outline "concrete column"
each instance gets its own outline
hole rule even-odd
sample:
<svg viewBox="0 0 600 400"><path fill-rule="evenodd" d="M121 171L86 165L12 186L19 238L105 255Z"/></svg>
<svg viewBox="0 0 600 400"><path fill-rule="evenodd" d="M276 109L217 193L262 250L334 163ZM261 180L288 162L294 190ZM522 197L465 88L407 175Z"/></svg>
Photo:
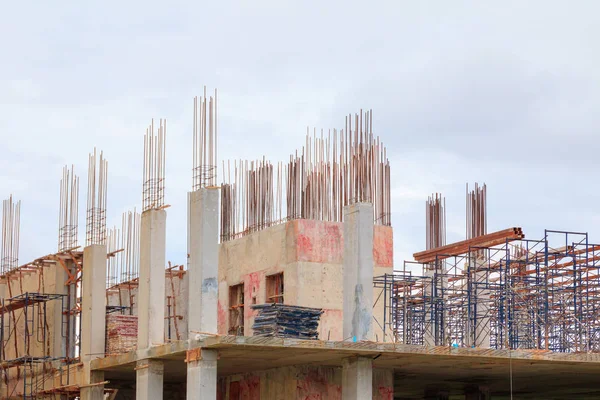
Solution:
<svg viewBox="0 0 600 400"><path fill-rule="evenodd" d="M92 371L89 376L90 381L85 383L81 386L80 392L80 396L81 400L104 400L104 385L96 385L104 381L104 371Z"/></svg>
<svg viewBox="0 0 600 400"><path fill-rule="evenodd" d="M103 373L90 370L90 362L94 359L104 357L105 347L106 299L107 246L97 244L84 247L82 278L82 289L81 336L80 355L84 368L84 385L103 382ZM100 400L104 398L104 389L103 385L83 387L81 393L82 400Z"/></svg>
<svg viewBox="0 0 600 400"><path fill-rule="evenodd" d="M136 371L136 399L155 400L159 400L163 398L164 364L159 360L141 360L137 362Z"/></svg>
<svg viewBox="0 0 600 400"><path fill-rule="evenodd" d="M373 294L373 272L374 268L373 249L373 231L374 227L373 216L373 206L369 203L357 203L344 207L344 244L343 267L343 339L352 339L353 341L374 340L372 324Z"/></svg>
<svg viewBox="0 0 600 400"><path fill-rule="evenodd" d="M342 383L342 400L358 400L373 399L373 381L372 358L368 357L354 357L343 360Z"/></svg>
<svg viewBox="0 0 600 400"><path fill-rule="evenodd" d="M65 284L67 282L69 274L67 273L66 269L71 262L63 259L62 264L57 261L54 268L54 276L55 288L53 292L55 294L61 294L65 295L62 300L56 300L51 302L53 317L52 334L53 346L52 357L64 357L67 355L66 324L64 324L70 316L62 314L67 309L68 300L67 296L68 288ZM70 352L68 357L74 357L74 354ZM62 336L64 332L65 337Z"/></svg>
<svg viewBox="0 0 600 400"><path fill-rule="evenodd" d="M425 303L424 326L424 346L436 346L436 336L435 331L436 327L435 308L435 302L433 301L435 282L435 267L431 263L428 268L423 272L427 279L424 284L423 292L426 297Z"/></svg>
<svg viewBox="0 0 600 400"><path fill-rule="evenodd" d="M188 337L193 338L197 332L212 333L217 334L218 282L218 275L219 193L219 188L202 188L194 192L189 193L189 227L188 238L189 242L188 287L188 327L189 333Z"/></svg>
<svg viewBox="0 0 600 400"><path fill-rule="evenodd" d="M141 217L140 248L140 266L138 296L138 350L144 349L164 343L165 317L165 276L166 256L165 252L166 246L166 212L162 210L146 210Z"/></svg>
<svg viewBox="0 0 600 400"><path fill-rule="evenodd" d="M105 347L106 300L106 286L107 250L105 245L91 245L84 248L82 285L81 340L80 355L84 366L94 359L104 357Z"/></svg>
<svg viewBox="0 0 600 400"><path fill-rule="evenodd" d="M218 354L217 350L211 349L198 349L188 351L187 360L187 389L186 400L216 400L217 396L217 366Z"/></svg>
<svg viewBox="0 0 600 400"><path fill-rule="evenodd" d="M476 297L475 308L474 347L489 348L491 347L491 333L490 302L491 292L488 287L489 284L488 279L489 274L487 270L486 260L475 260L475 263L477 269L474 273L475 285L474 289Z"/></svg>

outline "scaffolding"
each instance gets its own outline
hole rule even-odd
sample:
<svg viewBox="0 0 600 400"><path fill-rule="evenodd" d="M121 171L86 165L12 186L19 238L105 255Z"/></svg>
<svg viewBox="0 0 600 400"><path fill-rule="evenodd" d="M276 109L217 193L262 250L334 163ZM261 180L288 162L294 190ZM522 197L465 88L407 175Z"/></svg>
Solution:
<svg viewBox="0 0 600 400"><path fill-rule="evenodd" d="M534 349L558 352L600 352L600 245L590 243L587 233L566 231L546 230L541 240L507 240L504 244L486 247L471 246L464 254L450 256L437 253L435 261L427 263L406 262L402 271L374 278L374 286L384 291L384 335L404 344L505 349ZM420 269L422 273L418 276L414 271Z"/></svg>
<svg viewBox="0 0 600 400"><path fill-rule="evenodd" d="M68 325L66 295L27 292L22 294L0 301L0 365L4 381L9 382L8 376L14 370L17 384L8 388L7 398L33 399L38 397L38 392L45 389L45 384L49 379L53 379L57 364L65 363L68 359L61 349L61 354L51 354L49 323L47 316L47 303L51 301L60 301L60 336L67 344L68 332ZM12 345L9 351L9 343L14 344L14 355ZM53 353L58 352L55 348Z"/></svg>

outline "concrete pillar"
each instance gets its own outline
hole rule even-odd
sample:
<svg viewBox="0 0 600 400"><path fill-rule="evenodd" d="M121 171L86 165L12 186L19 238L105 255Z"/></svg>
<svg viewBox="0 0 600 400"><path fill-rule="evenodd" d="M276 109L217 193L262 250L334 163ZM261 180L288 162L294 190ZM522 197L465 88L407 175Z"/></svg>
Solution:
<svg viewBox="0 0 600 400"><path fill-rule="evenodd" d="M374 268L373 251L373 206L369 203L357 203L344 207L344 244L343 267L343 334L344 340L350 339L354 341L373 340L372 316L373 302L373 272Z"/></svg>
<svg viewBox="0 0 600 400"><path fill-rule="evenodd" d="M356 400L373 399L373 379L372 358L368 357L354 357L343 360L342 381L342 400Z"/></svg>
<svg viewBox="0 0 600 400"><path fill-rule="evenodd" d="M70 261L62 260L62 263L57 261L54 268L54 276L55 288L53 292L55 294L61 294L65 295L62 300L56 300L51 303L53 319L52 330L53 349L52 354L53 357L67 357L67 339L66 331L67 325L63 323L71 316L62 313L67 310L68 299L66 295L68 294L68 287L64 284L67 282L69 274L67 272L68 264L73 263ZM74 353L69 353L69 357L74 357Z"/></svg>
<svg viewBox="0 0 600 400"><path fill-rule="evenodd" d="M488 287L489 283L488 279L489 274L485 260L476 259L475 264L477 268L473 275L475 283L474 286L475 297L474 312L475 316L474 337L472 345L476 347L487 348L491 348L491 330L490 305L491 292Z"/></svg>
<svg viewBox="0 0 600 400"><path fill-rule="evenodd" d="M217 334L218 282L218 263L219 205L219 188L202 188L194 192L189 193L189 256L188 273L188 322L189 338L193 338L196 333L200 332Z"/></svg>
<svg viewBox="0 0 600 400"><path fill-rule="evenodd" d="M89 382L84 383L81 387L80 392L80 396L81 400L104 400L104 385L98 385L98 383L102 383L104 380L104 371L92 371L89 376Z"/></svg>
<svg viewBox="0 0 600 400"><path fill-rule="evenodd" d="M490 392L488 387L480 386L478 387L470 387L465 390L465 400L489 400L491 399Z"/></svg>
<svg viewBox="0 0 600 400"><path fill-rule="evenodd" d="M423 290L426 298L424 306L425 307L424 322L424 333L423 344L426 346L436 346L436 329L435 306L434 300L433 302L435 282L435 268L433 264L430 264L428 269L424 270L424 274L427 278L423 284L424 286Z"/></svg>
<svg viewBox="0 0 600 400"><path fill-rule="evenodd" d="M155 400L159 400L163 398L164 364L159 360L141 360L137 362L136 371L136 399Z"/></svg>
<svg viewBox="0 0 600 400"><path fill-rule="evenodd" d="M103 377L102 373L90 371L90 362L94 359L104 357L105 349L106 299L107 249L105 245L94 244L84 248L82 277L81 334L80 356L84 367L84 385L101 382ZM82 388L82 400L103 400L103 385Z"/></svg>
<svg viewBox="0 0 600 400"><path fill-rule="evenodd" d="M140 266L138 296L138 350L144 349L164 343L165 319L165 278L166 256L165 252L166 246L166 211L153 209L143 212L141 219L140 246Z"/></svg>
<svg viewBox="0 0 600 400"><path fill-rule="evenodd" d="M216 400L217 396L217 366L218 354L217 350L211 349L197 349L188 351L187 358L187 389L186 400Z"/></svg>

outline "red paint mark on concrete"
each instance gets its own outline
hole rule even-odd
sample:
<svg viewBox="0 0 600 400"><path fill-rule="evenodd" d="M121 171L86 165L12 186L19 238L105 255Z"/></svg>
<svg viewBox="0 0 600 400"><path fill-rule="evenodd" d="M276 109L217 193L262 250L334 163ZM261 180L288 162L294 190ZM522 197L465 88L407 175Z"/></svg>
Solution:
<svg viewBox="0 0 600 400"><path fill-rule="evenodd" d="M393 388L382 386L378 388L378 391L379 397L377 397L377 400L393 400L393 396L394 392Z"/></svg>
<svg viewBox="0 0 600 400"><path fill-rule="evenodd" d="M341 263L343 252L342 223L309 220L298 220L296 233L297 235L297 260L302 261L322 263Z"/></svg>
<svg viewBox="0 0 600 400"><path fill-rule="evenodd" d="M341 387L330 381L331 374L322 373L324 372L319 369L312 369L304 376L299 378L297 382L297 400L341 400Z"/></svg>
<svg viewBox="0 0 600 400"><path fill-rule="evenodd" d="M393 231L391 227L376 225L374 231L374 243L373 254L375 265L379 267L393 267Z"/></svg>
<svg viewBox="0 0 600 400"><path fill-rule="evenodd" d="M343 233L343 224L338 222L327 222L312 220L295 220L296 226L295 232L296 234L296 260L309 262L341 264L343 261L343 248L344 244ZM379 267L393 267L393 232L392 227L377 225L374 228L374 239L373 254L375 265Z"/></svg>
<svg viewBox="0 0 600 400"><path fill-rule="evenodd" d="M265 280L265 271L257 271L243 276L244 288L244 302L245 306L244 309L245 325L249 323L247 319L255 316L258 313L250 308L253 303L253 298L256 297L258 305L261 302L259 296L260 289L262 285Z"/></svg>
<svg viewBox="0 0 600 400"><path fill-rule="evenodd" d="M221 334L227 334L226 330L227 320L227 313L225 309L223 307L220 301L218 301L218 306L217 304L218 312L218 332Z"/></svg>
<svg viewBox="0 0 600 400"><path fill-rule="evenodd" d="M240 380L240 400L260 400L260 377L253 375L248 375L243 378L245 379Z"/></svg>

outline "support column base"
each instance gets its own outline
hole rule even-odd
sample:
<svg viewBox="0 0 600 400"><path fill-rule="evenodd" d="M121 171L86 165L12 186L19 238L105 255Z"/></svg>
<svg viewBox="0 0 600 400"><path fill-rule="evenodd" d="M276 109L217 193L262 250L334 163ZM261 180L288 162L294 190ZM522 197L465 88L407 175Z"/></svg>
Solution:
<svg viewBox="0 0 600 400"><path fill-rule="evenodd" d="M187 387L186 398L189 400L216 400L217 396L217 366L218 354L217 350L207 349L196 349L188 351L186 360L187 362Z"/></svg>
<svg viewBox="0 0 600 400"><path fill-rule="evenodd" d="M159 360L142 360L137 362L136 373L136 399L158 400L162 400L163 396L164 364Z"/></svg>
<svg viewBox="0 0 600 400"><path fill-rule="evenodd" d="M368 357L354 357L343 360L342 383L342 400L357 400L372 399L373 391L373 379L372 358Z"/></svg>
<svg viewBox="0 0 600 400"><path fill-rule="evenodd" d="M80 396L81 400L104 400L104 385L99 385L89 386L83 385L80 390ZM103 382L104 380L104 372L100 371L90 371L90 385Z"/></svg>

